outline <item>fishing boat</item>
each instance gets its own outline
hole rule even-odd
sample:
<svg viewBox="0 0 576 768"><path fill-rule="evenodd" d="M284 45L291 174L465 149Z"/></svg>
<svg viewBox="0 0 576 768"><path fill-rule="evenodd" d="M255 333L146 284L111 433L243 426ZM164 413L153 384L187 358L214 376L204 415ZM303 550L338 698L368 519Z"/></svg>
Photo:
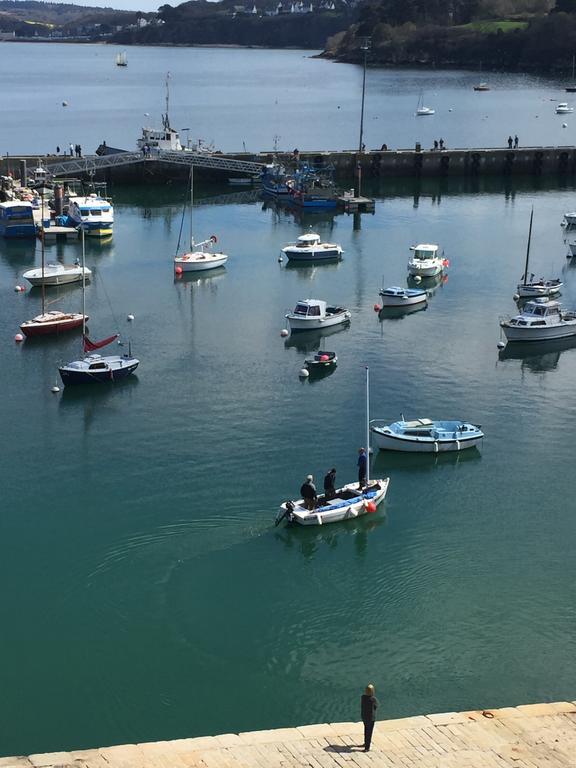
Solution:
<svg viewBox="0 0 576 768"><path fill-rule="evenodd" d="M333 178L333 171L330 167L321 169L304 165L291 177L287 179L286 183L288 190L287 202L303 209L316 211L333 209L337 208L340 192L335 186Z"/></svg>
<svg viewBox="0 0 576 768"><path fill-rule="evenodd" d="M116 56L115 63L116 61L116 66L123 67L127 67L128 65L127 55L126 51L125 51L118 53Z"/></svg>
<svg viewBox="0 0 576 768"><path fill-rule="evenodd" d="M119 333L98 341L91 341L86 334L85 293L85 277L82 282L82 348L84 353L92 353L81 359L75 360L59 367L59 372L64 386L86 384L110 382L116 382L133 373L139 365L139 360L133 357L129 346L128 354L103 356L95 351L112 343L118 339ZM82 267L85 267L85 233L82 229Z"/></svg>
<svg viewBox="0 0 576 768"><path fill-rule="evenodd" d="M114 210L110 200L103 198L97 192L84 196L70 196L68 203L68 217L74 226L82 226L85 236L108 237L113 234Z"/></svg>
<svg viewBox="0 0 576 768"><path fill-rule="evenodd" d="M435 453L453 451L458 451L478 446L484 436L479 426L458 420L445 420L435 421L426 418L409 421L402 420L379 427L377 419L371 422L371 431L378 449L408 452Z"/></svg>
<svg viewBox="0 0 576 768"><path fill-rule="evenodd" d="M568 103L561 102L559 103L558 103L555 110L556 114L568 114L573 112L574 108L568 105Z"/></svg>
<svg viewBox="0 0 576 768"><path fill-rule="evenodd" d="M281 249L282 253L290 260L297 261L314 261L340 258L343 252L342 247L338 244L322 242L319 234L310 232L298 237L296 242L288 245Z"/></svg>
<svg viewBox="0 0 576 768"><path fill-rule="evenodd" d="M421 93L418 102L416 112L416 116L430 116L436 114L434 109L424 105L423 100L423 93Z"/></svg>
<svg viewBox="0 0 576 768"><path fill-rule="evenodd" d="M287 313L285 316L288 321L292 331L300 331L317 330L350 322L351 317L351 313L348 309L341 307L328 305L326 301L315 299L307 299L298 301L293 312Z"/></svg>
<svg viewBox="0 0 576 768"><path fill-rule="evenodd" d="M58 263L56 264L49 263L43 268L39 268L29 270L23 273L23 278L29 281L32 286L53 286L67 284L82 280L83 275L88 280L91 276L91 270L87 268L83 268L80 264L66 265Z"/></svg>
<svg viewBox="0 0 576 768"><path fill-rule="evenodd" d="M34 219L33 204L28 201L13 200L11 201L0 202L0 236L7 238L13 238L36 237L36 225Z"/></svg>
<svg viewBox="0 0 576 768"><path fill-rule="evenodd" d="M409 275L423 277L432 277L441 273L449 264L448 260L438 253L440 246L433 244L420 244L409 248L413 253L408 262L408 271Z"/></svg>
<svg viewBox="0 0 576 768"><path fill-rule="evenodd" d="M564 338L576 335L576 311L562 311L559 301L539 298L527 302L519 314L508 320L501 321L500 325L508 341L517 341L528 342Z"/></svg>
<svg viewBox="0 0 576 768"><path fill-rule="evenodd" d="M573 212L568 212L564 213L564 219L563 217L562 225L569 228L576 226L576 211L571 211Z"/></svg>
<svg viewBox="0 0 576 768"><path fill-rule="evenodd" d="M276 525L285 520L290 524L297 524L306 526L321 525L355 519L363 515L376 512L379 505L384 501L389 485L389 478L370 480L370 462L368 456L366 484L360 488L359 483L348 483L335 490L333 498L328 498L324 495L319 496L313 509L308 509L304 499L286 501L281 504L275 520ZM366 367L366 433L367 447L369 444L369 369Z"/></svg>
<svg viewBox="0 0 576 768"><path fill-rule="evenodd" d="M427 291L422 289L413 289L394 286L378 291L381 298L382 307L403 307L415 305L427 302L428 296Z"/></svg>
<svg viewBox="0 0 576 768"><path fill-rule="evenodd" d="M46 283L41 279L46 269L45 260L45 251L44 238L41 241L41 254L40 285L42 289L41 298L41 303L42 309L41 314L28 321L23 322L20 327L23 334L30 337L59 334L79 328L85 323L88 318L82 313L68 313L56 310L46 311Z"/></svg>
<svg viewBox="0 0 576 768"><path fill-rule="evenodd" d="M310 372L323 371L333 368L337 365L338 359L336 353L332 352L319 350L312 356L305 359L305 366Z"/></svg>
<svg viewBox="0 0 576 768"><path fill-rule="evenodd" d="M213 234L207 239L196 244L193 235L193 207L194 203L193 166L190 167L190 250L182 255L176 255L174 259L174 265L176 273L196 272L209 270L223 266L228 261L228 255L221 252L214 252L210 248L217 243L217 237Z"/></svg>
<svg viewBox="0 0 576 768"><path fill-rule="evenodd" d="M549 296L559 293L563 283L558 279L545 280L544 278L534 279L533 272L528 280L528 272L533 215L533 208L531 212L524 273L523 272L522 280L517 286L517 294L518 298L527 298Z"/></svg>
<svg viewBox="0 0 576 768"><path fill-rule="evenodd" d="M274 198L282 198L287 199L290 193L287 181L291 178L284 167L276 161L265 166L261 175L262 192Z"/></svg>

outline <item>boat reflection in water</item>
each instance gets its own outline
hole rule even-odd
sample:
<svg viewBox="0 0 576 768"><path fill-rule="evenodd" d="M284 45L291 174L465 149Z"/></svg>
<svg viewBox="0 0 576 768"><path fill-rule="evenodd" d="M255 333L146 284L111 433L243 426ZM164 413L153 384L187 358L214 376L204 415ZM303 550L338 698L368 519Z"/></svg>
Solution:
<svg viewBox="0 0 576 768"><path fill-rule="evenodd" d="M423 277L419 280L417 280L412 276L407 276L407 284L409 288L425 289L428 293L428 298L434 295L437 289L447 283L449 277L447 273L441 273L434 276L428 277Z"/></svg>
<svg viewBox="0 0 576 768"><path fill-rule="evenodd" d="M558 367L560 356L564 351L576 348L576 337L565 338L547 341L507 344L505 348L499 351L498 355L499 361L520 360L523 368L534 373L541 373L554 370Z"/></svg>
<svg viewBox="0 0 576 768"><path fill-rule="evenodd" d="M378 312L378 317L381 322L385 320L398 320L408 315L425 310L428 308L427 302L420 302L422 303L412 305L392 307L384 307Z"/></svg>
<svg viewBox="0 0 576 768"><path fill-rule="evenodd" d="M378 451L373 459L372 470L375 474L381 473L385 470L388 474L405 472L411 475L415 473L424 473L437 471L439 467L452 467L470 462L479 461L483 457L477 446L461 451L456 451L432 453Z"/></svg>
<svg viewBox="0 0 576 768"><path fill-rule="evenodd" d="M386 524L385 504L381 504L376 514L361 516L347 522L345 526L336 525L328 526L306 526L294 525L274 529L274 536L277 542L281 542L286 550L292 550L307 560L312 560L321 548L337 549L338 545L347 546L352 537L357 556L362 558L366 555L368 547L368 536L377 528Z"/></svg>
<svg viewBox="0 0 576 768"><path fill-rule="evenodd" d="M299 331L293 334L284 341L285 348L294 348L300 352L305 353L310 353L319 349L323 339L334 334L347 331L351 327L349 322L321 329L306 331Z"/></svg>
<svg viewBox="0 0 576 768"><path fill-rule="evenodd" d="M174 284L183 284L198 285L214 283L227 274L227 270L223 265L210 270L195 272L184 272L174 275Z"/></svg>

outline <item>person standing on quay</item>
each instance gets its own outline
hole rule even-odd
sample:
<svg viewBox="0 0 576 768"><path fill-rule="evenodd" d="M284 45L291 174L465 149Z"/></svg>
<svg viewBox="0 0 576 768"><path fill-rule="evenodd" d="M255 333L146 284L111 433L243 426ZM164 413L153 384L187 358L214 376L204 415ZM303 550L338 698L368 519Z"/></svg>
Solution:
<svg viewBox="0 0 576 768"><path fill-rule="evenodd" d="M361 698L361 716L364 726L364 752L370 751L371 741L376 718L376 710L378 706L378 701L375 695L375 689L373 684L368 684Z"/></svg>
<svg viewBox="0 0 576 768"><path fill-rule="evenodd" d="M513 140L511 136L509 136L508 139L508 147L511 149L513 145Z"/></svg>
<svg viewBox="0 0 576 768"><path fill-rule="evenodd" d="M514 140L514 148L518 148L519 144L519 140L517 135L515 135Z"/></svg>

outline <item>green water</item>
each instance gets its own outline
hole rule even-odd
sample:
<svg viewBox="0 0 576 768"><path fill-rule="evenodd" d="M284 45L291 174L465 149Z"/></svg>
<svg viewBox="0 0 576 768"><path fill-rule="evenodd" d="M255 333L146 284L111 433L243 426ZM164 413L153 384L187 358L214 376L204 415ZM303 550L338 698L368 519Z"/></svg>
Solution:
<svg viewBox="0 0 576 768"><path fill-rule="evenodd" d="M0 242L2 497L0 516L1 649L0 754L19 754L357 718L358 693L369 679L379 688L383 717L571 698L576 684L574 648L576 589L571 567L576 529L572 438L575 420L576 346L546 347L498 357L498 318L515 310L511 295L522 271L530 209L535 208L531 270L563 278L565 305L576 305L576 270L570 269L560 223L563 212L574 208L574 185L431 182L418 186L397 180L379 188L375 216L363 216L359 230L350 216L311 220L322 237L340 242L346 251L340 264L293 268L277 262L279 249L308 226L257 201L198 205L194 216L197 238L215 233L230 258L226 270L203 277L175 281L172 266L185 188L114 188L116 227L112 244L87 243L87 263L96 276L86 292L91 334L98 339L120 328L141 360L138 376L119 386L51 394L58 363L79 355L78 337L14 344L19 324L39 311L38 293L12 291L24 270L40 260L39 244ZM278 503L295 493L308 471L320 478L334 464L341 482L355 476L357 448L364 443L364 365L371 368L372 416L393 420L400 416L465 419L482 424L486 437L482 449L448 457L375 455L372 472L392 478L385 506L372 518L309 531L272 527ZM340 357L337 371L320 381L298 379L305 353L321 342L280 338L284 312L305 296L340 302L352 310L352 325L322 341ZM382 321L373 310L381 284L404 284L410 244L439 242L451 263L448 280L437 288L426 311ZM80 290L71 286L53 307L79 309ZM80 248L73 244L48 247L49 258L74 259ZM221 194L224 189L198 189L199 196Z"/></svg>

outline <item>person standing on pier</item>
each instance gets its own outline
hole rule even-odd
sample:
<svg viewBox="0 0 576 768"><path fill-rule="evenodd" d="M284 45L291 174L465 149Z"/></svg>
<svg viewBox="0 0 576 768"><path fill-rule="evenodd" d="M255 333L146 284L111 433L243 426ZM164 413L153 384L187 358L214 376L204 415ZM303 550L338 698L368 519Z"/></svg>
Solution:
<svg viewBox="0 0 576 768"><path fill-rule="evenodd" d="M509 136L508 139L508 147L511 149L513 145L513 140L511 136Z"/></svg>
<svg viewBox="0 0 576 768"><path fill-rule="evenodd" d="M359 449L358 466L358 475L359 489L363 488L366 484L367 474L367 456L366 449L363 447Z"/></svg>
<svg viewBox="0 0 576 768"><path fill-rule="evenodd" d="M519 140L517 135L515 135L514 140L514 147L515 149L518 148L519 144Z"/></svg>
<svg viewBox="0 0 576 768"><path fill-rule="evenodd" d="M70 151L70 156L73 157L74 155L74 148L75 150L73 143L70 143L69 147Z"/></svg>
<svg viewBox="0 0 576 768"><path fill-rule="evenodd" d="M361 698L361 716L364 726L364 752L370 751L371 741L376 718L376 710L378 706L378 701L375 695L375 689L373 684L368 684Z"/></svg>

